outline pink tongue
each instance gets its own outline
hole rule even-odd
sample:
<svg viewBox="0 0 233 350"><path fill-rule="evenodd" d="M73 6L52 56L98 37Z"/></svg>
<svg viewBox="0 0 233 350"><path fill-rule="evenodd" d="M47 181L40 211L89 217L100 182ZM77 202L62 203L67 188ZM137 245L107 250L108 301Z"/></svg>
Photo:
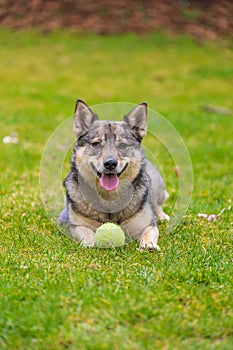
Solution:
<svg viewBox="0 0 233 350"><path fill-rule="evenodd" d="M102 175L100 179L100 184L104 189L108 191L115 190L117 187L119 183L119 179L117 175L115 174L102 174Z"/></svg>

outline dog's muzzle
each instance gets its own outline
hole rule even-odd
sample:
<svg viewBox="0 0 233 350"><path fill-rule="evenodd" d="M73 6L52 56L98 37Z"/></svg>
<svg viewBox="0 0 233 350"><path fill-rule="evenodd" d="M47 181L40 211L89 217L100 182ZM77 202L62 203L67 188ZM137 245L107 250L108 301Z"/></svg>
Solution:
<svg viewBox="0 0 233 350"><path fill-rule="evenodd" d="M123 172L124 172L128 165L128 164L125 165L123 169L119 172L117 172L118 161L116 159L110 158L106 159L103 163L103 167L102 171L98 171L94 166L95 165L91 164L94 171L97 175L100 180L100 184L102 188L108 191L116 190L119 184L119 178Z"/></svg>

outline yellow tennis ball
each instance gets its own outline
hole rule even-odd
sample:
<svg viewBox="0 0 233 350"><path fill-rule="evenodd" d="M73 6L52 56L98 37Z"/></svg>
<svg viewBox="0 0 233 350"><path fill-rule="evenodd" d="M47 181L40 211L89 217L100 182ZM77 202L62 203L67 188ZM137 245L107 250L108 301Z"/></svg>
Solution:
<svg viewBox="0 0 233 350"><path fill-rule="evenodd" d="M125 236L124 232L119 225L118 225L111 223L104 223L96 230L94 239L95 245L96 247L101 248L112 248L120 246L125 244Z"/></svg>

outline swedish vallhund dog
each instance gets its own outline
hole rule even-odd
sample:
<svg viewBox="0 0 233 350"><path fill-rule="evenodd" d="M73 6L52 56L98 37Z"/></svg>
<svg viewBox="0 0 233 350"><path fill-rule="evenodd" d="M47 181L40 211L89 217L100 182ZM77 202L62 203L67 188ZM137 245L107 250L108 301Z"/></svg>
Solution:
<svg viewBox="0 0 233 350"><path fill-rule="evenodd" d="M77 138L72 157L71 170L64 182L66 193L67 206L63 211L63 217L67 216L65 220L60 219L60 223L65 221L69 224L70 232L73 239L80 241L83 246L94 247L94 237L96 229L105 222L110 222L120 225L128 239L138 240L140 244L140 249L159 250L158 242L159 232L157 225L157 219L164 219L169 220L169 216L163 212L162 205L168 197L162 177L152 164L146 159L143 153L141 142L146 133L147 125L147 103L142 103L138 105L124 117L122 121L100 121L97 115L81 100L77 100L74 116L74 132Z"/></svg>

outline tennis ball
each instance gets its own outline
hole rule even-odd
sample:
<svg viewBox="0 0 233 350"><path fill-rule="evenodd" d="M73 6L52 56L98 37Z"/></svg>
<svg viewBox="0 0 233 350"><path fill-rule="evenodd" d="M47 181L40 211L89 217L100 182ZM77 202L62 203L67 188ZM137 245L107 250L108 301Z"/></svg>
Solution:
<svg viewBox="0 0 233 350"><path fill-rule="evenodd" d="M96 230L94 239L95 245L96 247L101 248L112 248L120 246L125 244L125 237L124 232L119 225L118 225L111 223L104 223Z"/></svg>

